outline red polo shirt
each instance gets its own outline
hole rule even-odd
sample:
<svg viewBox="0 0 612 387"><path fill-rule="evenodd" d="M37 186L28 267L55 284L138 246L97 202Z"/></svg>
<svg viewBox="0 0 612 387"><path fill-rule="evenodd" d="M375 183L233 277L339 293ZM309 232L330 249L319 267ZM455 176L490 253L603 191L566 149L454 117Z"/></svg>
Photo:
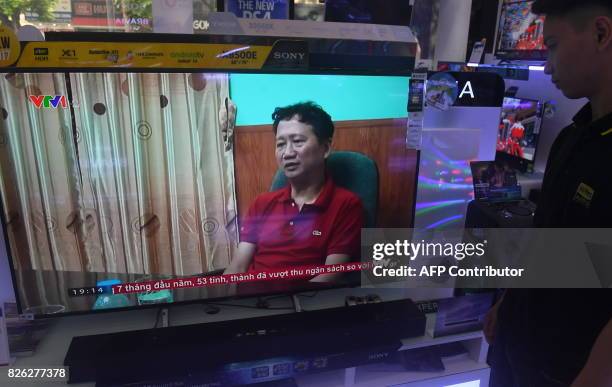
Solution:
<svg viewBox="0 0 612 387"><path fill-rule="evenodd" d="M263 270L308 265L320 265L325 263L326 257L332 254L347 254L353 257L360 257L360 235L364 222L364 210L360 199L353 193L335 185L330 177L328 177L320 194L313 204L304 204L301 211L291 197L291 189L290 185L277 191L261 194L255 199L242 223L240 240L256 244L257 248L249 270Z"/></svg>

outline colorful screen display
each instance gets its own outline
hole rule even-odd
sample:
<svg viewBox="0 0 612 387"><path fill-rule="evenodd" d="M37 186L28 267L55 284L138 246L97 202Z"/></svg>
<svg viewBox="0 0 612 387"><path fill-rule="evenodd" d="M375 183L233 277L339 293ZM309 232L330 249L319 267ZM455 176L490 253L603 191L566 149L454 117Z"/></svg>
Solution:
<svg viewBox="0 0 612 387"><path fill-rule="evenodd" d="M477 200L484 200L493 202L502 201L517 200L521 198L521 189L518 183L516 171L507 164L499 161L494 162L490 161L478 161L470 163L472 172L474 191L474 198Z"/></svg>
<svg viewBox="0 0 612 387"><path fill-rule="evenodd" d="M501 120L498 131L497 152L501 152L530 162L534 162L541 126L541 107L539 102L534 100L511 98L504 98Z"/></svg>
<svg viewBox="0 0 612 387"><path fill-rule="evenodd" d="M544 42L543 30L545 17L536 15L531 12L533 1L506 1L502 7L496 54L501 57L506 57L510 59L545 59L546 49Z"/></svg>

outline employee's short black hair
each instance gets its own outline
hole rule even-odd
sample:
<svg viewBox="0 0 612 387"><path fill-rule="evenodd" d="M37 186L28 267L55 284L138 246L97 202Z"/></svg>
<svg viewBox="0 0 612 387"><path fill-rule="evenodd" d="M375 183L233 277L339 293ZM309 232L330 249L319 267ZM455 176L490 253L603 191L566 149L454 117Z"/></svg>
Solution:
<svg viewBox="0 0 612 387"><path fill-rule="evenodd" d="M560 16L562 17L570 15L577 11L585 10L591 7L602 7L608 10L612 16L612 0L536 0L532 7L532 11L536 14L543 14L549 16Z"/></svg>
<svg viewBox="0 0 612 387"><path fill-rule="evenodd" d="M274 134L276 134L279 122L283 120L290 120L295 116L297 116L300 122L310 125L320 143L332 140L334 129L334 125L330 115L314 102L309 101L295 104L283 107L277 107L272 114Z"/></svg>

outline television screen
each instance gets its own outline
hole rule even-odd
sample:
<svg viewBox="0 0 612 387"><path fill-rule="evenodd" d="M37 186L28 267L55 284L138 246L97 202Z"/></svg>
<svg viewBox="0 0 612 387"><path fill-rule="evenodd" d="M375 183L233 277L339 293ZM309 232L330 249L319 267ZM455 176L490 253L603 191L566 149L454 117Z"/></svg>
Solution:
<svg viewBox="0 0 612 387"><path fill-rule="evenodd" d="M546 58L546 48L544 44L543 29L545 17L536 15L531 12L532 5L535 1L512 1L506 0L502 7L496 52L497 56L506 59L542 60Z"/></svg>
<svg viewBox="0 0 612 387"><path fill-rule="evenodd" d="M383 7L380 1L368 0L325 0L325 21L334 22L364 23L390 25L410 26L412 7L409 1L401 0L385 0Z"/></svg>
<svg viewBox="0 0 612 387"><path fill-rule="evenodd" d="M499 202L517 200L521 199L521 187L519 186L516 171L509 164L499 161L478 161L469 163L472 173L475 200L495 202Z"/></svg>
<svg viewBox="0 0 612 387"><path fill-rule="evenodd" d="M261 195L269 195L274 177L279 168L275 154L278 145L272 127L274 109L305 101L315 102L330 115L334 125L333 150L362 152L376 163L380 180L389 182L379 187L378 223L409 225L413 215L417 152L407 150L396 140L405 134L408 78L404 76L384 76L212 73L12 73L0 74L0 174L1 212L17 298L22 312L37 315L78 313L258 294L284 293L323 286L346 286L345 275L328 277L320 286L312 281L321 273L311 266L323 266L334 239L334 254L355 244L347 235L359 235L360 229L345 228L340 232L312 223L313 217L298 218L294 229L288 223L254 241L259 254L264 237L279 260L268 260L266 270L249 268L229 279L220 275L237 255L239 242L258 234L250 214ZM315 258L306 266L297 247L312 243ZM405 197L404 204L390 206L390 197ZM301 168L293 162L284 173ZM359 239L354 259L359 262ZM244 231L249 220L251 231Z"/></svg>
<svg viewBox="0 0 612 387"><path fill-rule="evenodd" d="M541 104L535 100L511 98L506 97L503 102L501 119L498 131L497 147L497 151L508 155L531 163L535 160L535 156L539 138L541 125Z"/></svg>
<svg viewBox="0 0 612 387"><path fill-rule="evenodd" d="M295 1L294 4L294 20L319 21L325 21L325 3L321 2Z"/></svg>

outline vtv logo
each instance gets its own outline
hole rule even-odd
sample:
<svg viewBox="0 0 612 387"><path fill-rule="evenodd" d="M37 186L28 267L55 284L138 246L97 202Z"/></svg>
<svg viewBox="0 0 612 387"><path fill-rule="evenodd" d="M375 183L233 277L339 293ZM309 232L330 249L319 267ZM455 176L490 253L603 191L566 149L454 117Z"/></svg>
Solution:
<svg viewBox="0 0 612 387"><path fill-rule="evenodd" d="M46 108L51 108L55 109L59 107L66 108L68 107L66 96L62 95L57 95L53 96L49 95L30 95L29 98L30 102L37 108L40 109L41 107Z"/></svg>

